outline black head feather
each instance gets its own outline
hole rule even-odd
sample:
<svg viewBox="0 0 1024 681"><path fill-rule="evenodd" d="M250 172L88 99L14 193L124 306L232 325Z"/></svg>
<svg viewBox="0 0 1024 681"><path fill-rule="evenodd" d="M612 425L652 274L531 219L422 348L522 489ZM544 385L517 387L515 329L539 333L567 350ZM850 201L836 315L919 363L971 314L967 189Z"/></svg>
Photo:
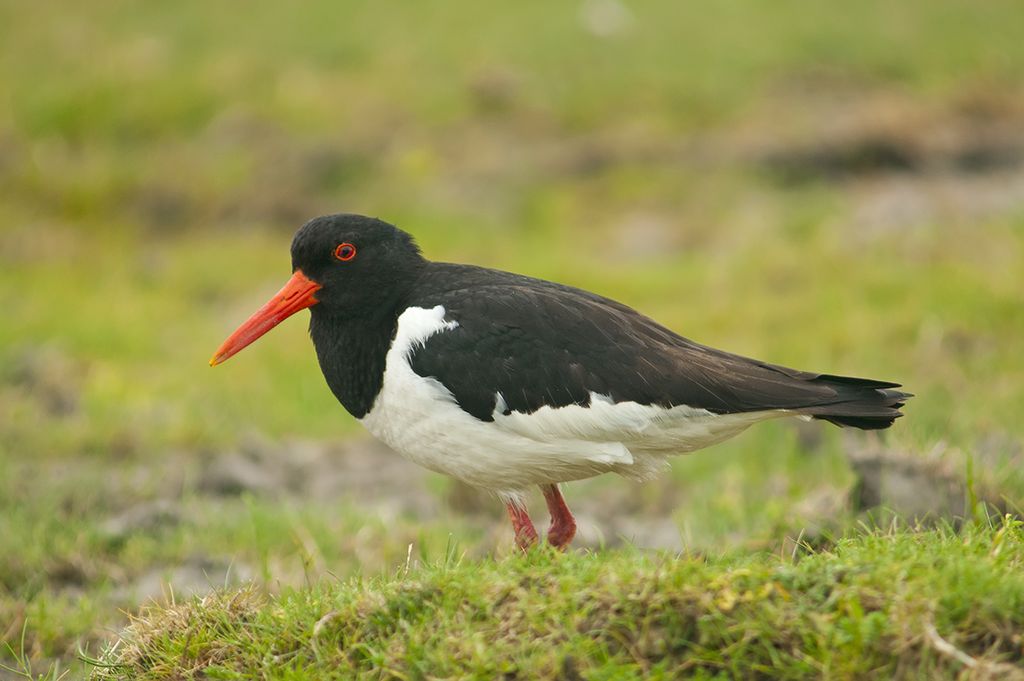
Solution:
<svg viewBox="0 0 1024 681"><path fill-rule="evenodd" d="M379 219L353 214L337 214L314 218L302 226L295 235L291 248L293 270L298 269L323 287L316 294L320 303L312 308L312 315L342 315L347 318L386 315L405 293L425 263L416 244L410 235ZM352 259L341 261L336 256L336 249L343 244L351 244L354 250Z"/></svg>
<svg viewBox="0 0 1024 681"><path fill-rule="evenodd" d="M353 214L336 214L316 218L303 225L295 235L291 248L293 270L299 270L322 287L315 293L318 303L310 308L311 315L310 330L321 368L333 393L354 416L361 417L369 411L382 383L386 353L395 332L398 316L406 306L418 276L427 263L410 235L379 219ZM350 245L352 250L343 252L348 258L340 259L337 254L339 246Z"/></svg>

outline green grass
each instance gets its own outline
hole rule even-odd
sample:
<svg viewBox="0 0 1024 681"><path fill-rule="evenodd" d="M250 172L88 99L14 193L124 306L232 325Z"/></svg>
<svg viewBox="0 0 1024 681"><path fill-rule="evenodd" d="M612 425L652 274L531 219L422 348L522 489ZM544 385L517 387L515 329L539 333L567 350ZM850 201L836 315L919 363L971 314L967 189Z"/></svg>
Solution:
<svg viewBox="0 0 1024 681"><path fill-rule="evenodd" d="M200 601L143 610L95 672L95 679L210 678L376 678L399 679L442 678L723 678L760 676L780 679L878 677L959 678L965 667L943 643L972 658L970 671L1009 678L1021 672L1010 664L1022 660L1020 629L1024 623L1023 533L1018 522L917 536L903 531L863 533L841 540L829 551L781 557L757 553L710 557L662 556L625 551L601 556L540 551L501 560L461 561L450 557L373 579L324 581L268 598L251 589L214 594Z"/></svg>
<svg viewBox="0 0 1024 681"><path fill-rule="evenodd" d="M52 676L89 674L77 651L99 656L145 599L132 588L184 568L207 570L219 586L229 565L245 584L169 608L152 604L132 637L103 657L108 662L145 642L148 657L126 658L135 674L179 673L214 661L228 677L245 663L274 677L331 664L395 666L403 653L439 674L492 676L512 664L540 675L613 679L617 673L822 676L955 676L962 667L926 634L926 624L974 658L1020 664L1020 528L969 524L963 532L907 525L885 532L866 529L846 498L857 481L846 456L867 442L824 426L809 434L774 422L676 463L664 478L642 488L608 477L567 486L569 503L590 516L592 554L516 557L499 507L488 499L460 512L446 481L430 476L379 486L384 503L415 497L420 505L382 508L353 493L324 498L298 490L218 496L203 486L211 466L250 438L350 442L361 432L324 386L301 320L292 320L216 371L205 362L224 337L285 281L291 231L314 214L345 209L382 216L413 232L431 258L483 264L574 284L620 299L700 342L800 368L899 380L917 395L881 445L942 467L1018 514L1024 503L1024 362L1024 215L1020 191L1024 58L1019 1L930 0L815 7L799 2L632 3L619 30L604 36L587 29L586 4L518 3L500 10L465 2L392 8L370 3L155 4L103 0L92 3L1 3L0 114L0 639L0 661ZM800 175L791 164L824 153L854 161L878 144L921 156L913 172L863 166L837 178L812 164ZM642 526L665 522L689 552L680 558L629 548L630 530L597 513L608 508ZM177 521L111 533L112 520L156 500L173 505ZM953 162L987 145L1008 161L977 170ZM352 611L376 613L371 623L338 614L322 626L317 648L308 640L320 617ZM689 632L658 653L651 631ZM466 551L460 561L441 560L453 536ZM527 581L496 610L486 603L519 581ZM790 558L798 536L817 548ZM730 588L739 599L725 612L719 598ZM409 548L424 566L404 569ZM362 658L338 650L361 641ZM384 608L409 598L408 614ZM324 469L300 478L311 488Z"/></svg>

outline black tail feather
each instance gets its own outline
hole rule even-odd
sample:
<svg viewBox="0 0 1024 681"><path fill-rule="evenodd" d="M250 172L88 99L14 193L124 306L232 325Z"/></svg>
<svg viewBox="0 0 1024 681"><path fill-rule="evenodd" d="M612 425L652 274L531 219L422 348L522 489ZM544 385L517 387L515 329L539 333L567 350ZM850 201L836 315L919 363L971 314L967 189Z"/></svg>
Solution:
<svg viewBox="0 0 1024 681"><path fill-rule="evenodd" d="M899 410L912 395L895 389L899 384L863 379L823 375L812 381L827 385L836 391L836 400L830 404L818 405L797 410L816 419L825 420L841 427L848 426L868 430L889 428L895 420L903 415Z"/></svg>

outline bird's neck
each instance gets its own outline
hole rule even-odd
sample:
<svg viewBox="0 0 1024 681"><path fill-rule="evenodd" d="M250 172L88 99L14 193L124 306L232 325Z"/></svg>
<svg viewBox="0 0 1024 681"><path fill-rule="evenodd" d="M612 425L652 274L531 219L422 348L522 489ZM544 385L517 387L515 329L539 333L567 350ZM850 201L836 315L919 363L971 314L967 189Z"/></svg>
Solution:
<svg viewBox="0 0 1024 681"><path fill-rule="evenodd" d="M310 331L321 369L329 387L342 405L356 418L362 418L372 409L374 401L382 386L387 352L394 336L397 323L397 314L383 314L371 317L363 317L344 319L314 312L311 316Z"/></svg>

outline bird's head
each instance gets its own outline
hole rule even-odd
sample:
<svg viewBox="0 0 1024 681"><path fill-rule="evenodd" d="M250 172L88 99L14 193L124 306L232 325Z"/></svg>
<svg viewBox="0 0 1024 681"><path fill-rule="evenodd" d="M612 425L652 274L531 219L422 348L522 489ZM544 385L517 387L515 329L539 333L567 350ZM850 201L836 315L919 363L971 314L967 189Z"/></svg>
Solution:
<svg viewBox="0 0 1024 681"><path fill-rule="evenodd" d="M374 218L350 214L337 214L315 218L304 224L296 233L291 244L292 276L282 289L231 334L210 360L211 367L220 364L256 340L282 321L302 309L311 308L313 313L348 318L363 317L380 313L382 308L394 303L403 283L415 276L424 261L411 236L388 223Z"/></svg>

